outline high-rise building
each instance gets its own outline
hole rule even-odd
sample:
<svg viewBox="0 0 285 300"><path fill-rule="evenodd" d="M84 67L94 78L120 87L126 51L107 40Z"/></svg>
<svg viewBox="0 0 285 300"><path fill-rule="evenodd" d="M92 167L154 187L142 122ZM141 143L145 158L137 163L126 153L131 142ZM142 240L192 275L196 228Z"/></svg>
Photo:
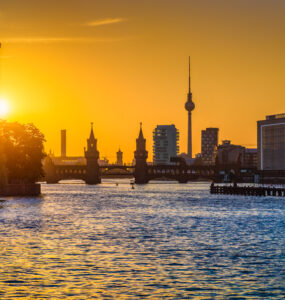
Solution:
<svg viewBox="0 0 285 300"><path fill-rule="evenodd" d="M185 104L185 108L188 112L188 149L187 153L190 158L192 158L192 112L195 108L195 105L193 101L192 100L191 84L190 69L190 56L189 59L189 88L188 92L187 101Z"/></svg>
<svg viewBox="0 0 285 300"><path fill-rule="evenodd" d="M266 116L266 120L257 121L257 126L258 160L258 165L259 169L264 170L285 170L285 113L281 114Z"/></svg>
<svg viewBox="0 0 285 300"><path fill-rule="evenodd" d="M116 164L119 165L123 165L123 153L120 149L120 147L117 153L116 152L117 158Z"/></svg>
<svg viewBox="0 0 285 300"><path fill-rule="evenodd" d="M173 157L177 156L179 152L179 132L176 128L175 125L157 125L153 132L153 163L156 164L166 164L170 163L170 158Z"/></svg>
<svg viewBox="0 0 285 300"><path fill-rule="evenodd" d="M201 135L201 156L203 163L207 165L211 165L215 163L215 150L218 145L218 135L219 129L217 128L206 128L206 130L202 130Z"/></svg>
<svg viewBox="0 0 285 300"><path fill-rule="evenodd" d="M65 158L66 156L66 130L64 129L65 130L61 130L61 157Z"/></svg>

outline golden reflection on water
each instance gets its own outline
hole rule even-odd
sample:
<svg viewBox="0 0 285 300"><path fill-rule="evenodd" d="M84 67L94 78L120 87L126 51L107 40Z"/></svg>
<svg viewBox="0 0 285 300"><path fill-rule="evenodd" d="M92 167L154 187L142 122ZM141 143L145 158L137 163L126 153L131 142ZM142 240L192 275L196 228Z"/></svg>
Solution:
<svg viewBox="0 0 285 300"><path fill-rule="evenodd" d="M59 185L43 186L45 197L37 199L11 199L3 202L0 211L0 228L1 232L0 251L0 299L14 299L18 297L28 299L140 299L144 298L155 299L227 299L231 297L240 297L251 299L268 296L272 299L277 299L284 291L284 285L280 271L284 266L284 252L279 251L284 243L284 234L279 225L284 221L284 201L255 199L218 199L208 193L208 184L187 185L169 184L138 187L132 192L129 186L122 183L118 188L109 183L96 187L88 187L84 185Z"/></svg>

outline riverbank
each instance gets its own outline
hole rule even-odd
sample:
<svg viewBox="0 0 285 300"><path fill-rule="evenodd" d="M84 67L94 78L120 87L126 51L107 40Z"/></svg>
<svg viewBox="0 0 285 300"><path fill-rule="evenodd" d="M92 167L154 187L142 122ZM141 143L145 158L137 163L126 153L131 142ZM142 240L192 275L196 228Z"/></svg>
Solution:
<svg viewBox="0 0 285 300"><path fill-rule="evenodd" d="M41 194L41 185L39 184L5 184L0 190L0 196L37 196Z"/></svg>

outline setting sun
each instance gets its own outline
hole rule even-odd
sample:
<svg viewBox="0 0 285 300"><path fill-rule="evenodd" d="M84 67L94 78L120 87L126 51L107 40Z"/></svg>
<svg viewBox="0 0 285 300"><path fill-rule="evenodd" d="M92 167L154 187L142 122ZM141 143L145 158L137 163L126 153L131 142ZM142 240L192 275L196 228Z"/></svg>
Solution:
<svg viewBox="0 0 285 300"><path fill-rule="evenodd" d="M0 117L4 117L7 116L8 112L9 114L10 109L9 104L6 100L2 99L0 101Z"/></svg>

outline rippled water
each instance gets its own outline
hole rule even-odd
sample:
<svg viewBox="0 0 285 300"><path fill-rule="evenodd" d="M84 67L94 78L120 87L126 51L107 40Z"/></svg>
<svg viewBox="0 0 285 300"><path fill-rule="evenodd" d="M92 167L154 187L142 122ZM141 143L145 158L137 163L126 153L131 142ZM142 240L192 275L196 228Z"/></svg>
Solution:
<svg viewBox="0 0 285 300"><path fill-rule="evenodd" d="M0 202L0 299L97 299L192 299L280 299L285 297L285 198L210 195L208 183L153 183L131 189L128 181L120 180L119 186L114 185L116 181L106 181L96 187L77 184L42 185L43 196L38 198L6 199Z"/></svg>

